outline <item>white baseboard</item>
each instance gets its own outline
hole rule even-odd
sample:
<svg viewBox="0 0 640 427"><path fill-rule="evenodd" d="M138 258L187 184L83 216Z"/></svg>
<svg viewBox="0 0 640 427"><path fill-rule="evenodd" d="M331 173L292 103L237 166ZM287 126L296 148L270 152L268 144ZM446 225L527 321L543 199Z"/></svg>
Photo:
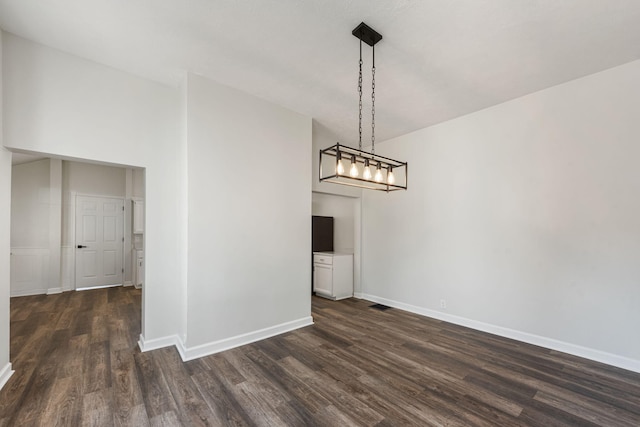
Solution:
<svg viewBox="0 0 640 427"><path fill-rule="evenodd" d="M61 286L62 292L70 291L71 290L75 290L75 284L73 283L65 282L61 282Z"/></svg>
<svg viewBox="0 0 640 427"><path fill-rule="evenodd" d="M10 293L10 297L20 297L25 296L42 295L47 294L48 290L49 289L32 289L34 290L29 290L11 291Z"/></svg>
<svg viewBox="0 0 640 427"><path fill-rule="evenodd" d="M296 320L244 334L239 335L221 340L192 347L186 347L180 339L177 347L183 361L187 361L213 354L251 343L313 324L313 318L310 316Z"/></svg>
<svg viewBox="0 0 640 427"><path fill-rule="evenodd" d="M12 367L11 363L7 363L0 371L0 389L2 389L14 372L12 369Z"/></svg>
<svg viewBox="0 0 640 427"><path fill-rule="evenodd" d="M140 289L142 288L142 284L136 284L134 285L135 289Z"/></svg>
<svg viewBox="0 0 640 427"><path fill-rule="evenodd" d="M84 287L76 288L76 291L82 291L89 290L102 289L106 288L117 287L122 286L122 284L111 284L109 285L105 285L88 287Z"/></svg>
<svg viewBox="0 0 640 427"><path fill-rule="evenodd" d="M421 315L477 330L546 348L570 354L631 371L640 373L640 361L622 356L561 341L541 336L494 325L436 311L364 293L356 297Z"/></svg>
<svg viewBox="0 0 640 427"><path fill-rule="evenodd" d="M138 343L141 352L145 352L167 347L174 346L174 345L179 348L180 342L178 336L174 335L150 340L146 340L142 335L140 335Z"/></svg>
<svg viewBox="0 0 640 427"><path fill-rule="evenodd" d="M179 336L175 335L150 340L146 340L141 334L138 343L141 352L145 352L158 349L172 346L176 347L183 361L188 361L251 343L313 324L313 317L307 317L256 331L189 348L185 346L184 342Z"/></svg>
<svg viewBox="0 0 640 427"><path fill-rule="evenodd" d="M60 294L64 291L63 290L61 287L56 287L58 288L49 288L46 293L47 295Z"/></svg>
<svg viewBox="0 0 640 427"><path fill-rule="evenodd" d="M125 281L123 285L123 287L129 287L133 286L133 282L129 281Z"/></svg>

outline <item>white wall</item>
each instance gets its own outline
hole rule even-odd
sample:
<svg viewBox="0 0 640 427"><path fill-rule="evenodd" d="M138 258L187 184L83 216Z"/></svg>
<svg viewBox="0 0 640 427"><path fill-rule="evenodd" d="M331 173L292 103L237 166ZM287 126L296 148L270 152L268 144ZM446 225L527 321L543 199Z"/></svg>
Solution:
<svg viewBox="0 0 640 427"><path fill-rule="evenodd" d="M145 194L144 173L144 169L132 169L132 197L144 198Z"/></svg>
<svg viewBox="0 0 640 427"><path fill-rule="evenodd" d="M34 248L49 249L49 194L50 190L49 181L50 176L49 159L44 159L38 161L16 165L11 170L12 191L11 196L11 248Z"/></svg>
<svg viewBox="0 0 640 427"><path fill-rule="evenodd" d="M50 172L50 162L48 158L43 160L16 165L11 170L11 296L35 295L47 293L51 277L50 270L51 253L50 248L50 219L54 206L51 199Z"/></svg>
<svg viewBox="0 0 640 427"><path fill-rule="evenodd" d="M143 291L143 335L148 342L176 334L180 307L173 304L179 297L181 270L178 242L180 215L177 207L179 168L176 160L178 152L175 142L178 138L179 91L165 86L33 43L8 33L3 33L4 145L10 148L46 153L68 158L85 159L115 164L146 167L146 211L155 213L146 217L146 286ZM3 202L7 207L10 201L7 197Z"/></svg>
<svg viewBox="0 0 640 427"><path fill-rule="evenodd" d="M311 201L311 119L254 97L194 75L189 75L187 84L188 216L188 241L187 348L208 344L202 352L219 350L225 346L226 339L264 329L271 330L310 322L310 266L309 262Z"/></svg>
<svg viewBox="0 0 640 427"><path fill-rule="evenodd" d="M125 198L126 168L87 163L67 161L63 162L63 188L68 191L78 194Z"/></svg>
<svg viewBox="0 0 640 427"><path fill-rule="evenodd" d="M10 230L11 224L10 209L0 209L0 389L5 384L13 372L11 368L9 347L10 331L10 314L9 310L10 288ZM11 199L11 153L2 146L3 138L3 91L2 84L0 84L0 206L8 206ZM2 81L3 71L3 34L0 30L0 81Z"/></svg>
<svg viewBox="0 0 640 427"><path fill-rule="evenodd" d="M12 373L10 358L9 344L10 336L10 313L9 308L10 302L10 241L11 213L9 208L0 209L0 388L4 385ZM0 145L0 204L6 207L10 203L11 195L11 153ZM0 114L2 109L2 92L0 88ZM0 143L2 139L2 122L0 119ZM0 78L1 74L2 64L0 59ZM0 32L0 41L3 36Z"/></svg>
<svg viewBox="0 0 640 427"><path fill-rule="evenodd" d="M363 288L369 297L438 316L565 350L640 371L640 341L637 337L640 318L640 175L638 165L640 153L640 60L536 93L383 143L386 155L410 161L409 191L390 194L365 192L363 203ZM440 299L446 299L446 309L440 308Z"/></svg>
<svg viewBox="0 0 640 427"><path fill-rule="evenodd" d="M60 285L60 224L61 220L60 161L45 159L38 161L16 165L12 168L11 191L11 296L21 296L47 293L51 288L59 289Z"/></svg>

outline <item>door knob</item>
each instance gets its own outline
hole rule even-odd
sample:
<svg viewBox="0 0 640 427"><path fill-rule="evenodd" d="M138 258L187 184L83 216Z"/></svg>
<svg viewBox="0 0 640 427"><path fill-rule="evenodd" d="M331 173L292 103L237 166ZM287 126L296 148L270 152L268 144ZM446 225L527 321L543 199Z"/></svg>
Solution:
<svg viewBox="0 0 640 427"><path fill-rule="evenodd" d="M81 245L77 245L77 247L78 249L87 248L87 246Z"/></svg>

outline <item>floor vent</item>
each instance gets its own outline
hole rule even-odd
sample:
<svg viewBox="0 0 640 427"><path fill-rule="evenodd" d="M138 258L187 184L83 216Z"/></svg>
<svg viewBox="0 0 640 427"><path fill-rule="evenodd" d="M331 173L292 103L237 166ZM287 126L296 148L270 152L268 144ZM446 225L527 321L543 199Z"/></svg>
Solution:
<svg viewBox="0 0 640 427"><path fill-rule="evenodd" d="M381 304L374 304L369 306L371 308L372 308L383 311L390 309L391 307Z"/></svg>

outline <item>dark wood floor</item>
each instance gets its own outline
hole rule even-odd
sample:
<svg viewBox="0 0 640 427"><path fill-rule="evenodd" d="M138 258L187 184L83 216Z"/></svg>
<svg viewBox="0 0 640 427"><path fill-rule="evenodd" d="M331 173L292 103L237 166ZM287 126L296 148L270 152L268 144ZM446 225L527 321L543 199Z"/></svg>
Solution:
<svg viewBox="0 0 640 427"><path fill-rule="evenodd" d="M140 291L130 288L113 288L56 295L15 298L11 300L11 358L16 372L0 393L0 426L111 425L147 426L232 425L345 426L352 425L557 426L640 426L640 375L556 352L508 340L397 310L379 311L368 307L369 302L353 299L337 302L314 298L312 307L316 325L184 364L173 347L141 354L135 345L140 331Z"/></svg>

